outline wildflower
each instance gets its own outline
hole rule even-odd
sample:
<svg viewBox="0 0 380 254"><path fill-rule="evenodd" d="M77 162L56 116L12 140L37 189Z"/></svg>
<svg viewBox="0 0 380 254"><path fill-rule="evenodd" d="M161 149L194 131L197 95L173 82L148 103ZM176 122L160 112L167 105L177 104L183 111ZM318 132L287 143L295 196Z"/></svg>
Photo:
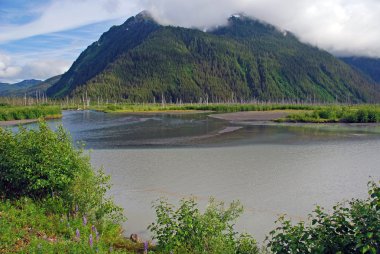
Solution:
<svg viewBox="0 0 380 254"><path fill-rule="evenodd" d="M89 236L89 244L92 249L93 246L93 238L91 233Z"/></svg>
<svg viewBox="0 0 380 254"><path fill-rule="evenodd" d="M99 241L100 235L98 231L96 229L95 235L96 233L96 240Z"/></svg>
<svg viewBox="0 0 380 254"><path fill-rule="evenodd" d="M80 232L78 228L76 230L76 238L79 239L80 239Z"/></svg>
<svg viewBox="0 0 380 254"><path fill-rule="evenodd" d="M113 247L111 246L110 245L109 252L113 252Z"/></svg>
<svg viewBox="0 0 380 254"><path fill-rule="evenodd" d="M75 211L77 214L79 210L79 206L77 205L75 205Z"/></svg>
<svg viewBox="0 0 380 254"><path fill-rule="evenodd" d="M145 241L144 244L144 254L148 253L148 241Z"/></svg>
<svg viewBox="0 0 380 254"><path fill-rule="evenodd" d="M91 227L91 231L94 232L96 232L96 228L93 224Z"/></svg>
<svg viewBox="0 0 380 254"><path fill-rule="evenodd" d="M87 219L85 215L83 217L83 225L87 225Z"/></svg>

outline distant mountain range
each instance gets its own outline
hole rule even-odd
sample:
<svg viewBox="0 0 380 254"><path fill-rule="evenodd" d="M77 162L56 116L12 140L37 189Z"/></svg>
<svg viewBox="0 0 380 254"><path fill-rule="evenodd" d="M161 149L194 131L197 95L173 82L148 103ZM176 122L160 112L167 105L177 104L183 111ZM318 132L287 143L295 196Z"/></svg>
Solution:
<svg viewBox="0 0 380 254"><path fill-rule="evenodd" d="M380 58L357 57L356 57L345 57L340 59L342 60L353 67L357 69L380 85Z"/></svg>
<svg viewBox="0 0 380 254"><path fill-rule="evenodd" d="M36 93L45 93L47 89L57 82L60 79L61 75L59 75L48 79L44 81L32 79L30 80L26 80L16 83L12 84L4 83L0 83L0 96L13 96L18 97L23 96L34 97Z"/></svg>

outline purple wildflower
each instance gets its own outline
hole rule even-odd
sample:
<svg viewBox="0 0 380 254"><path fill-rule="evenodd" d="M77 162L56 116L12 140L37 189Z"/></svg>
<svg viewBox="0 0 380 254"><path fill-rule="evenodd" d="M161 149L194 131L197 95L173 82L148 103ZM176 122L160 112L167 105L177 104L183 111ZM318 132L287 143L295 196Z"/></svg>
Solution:
<svg viewBox="0 0 380 254"><path fill-rule="evenodd" d="M145 241L144 244L144 253L147 253L148 251L148 241Z"/></svg>
<svg viewBox="0 0 380 254"><path fill-rule="evenodd" d="M99 241L100 235L98 231L96 230L95 234L96 232L96 240Z"/></svg>
<svg viewBox="0 0 380 254"><path fill-rule="evenodd" d="M93 224L91 227L91 231L94 232L96 232L97 231L95 226Z"/></svg>
<svg viewBox="0 0 380 254"><path fill-rule="evenodd" d="M83 225L87 225L87 219L85 215L83 217Z"/></svg>
<svg viewBox="0 0 380 254"><path fill-rule="evenodd" d="M80 236L80 232L78 228L76 230L76 236L79 240Z"/></svg>
<svg viewBox="0 0 380 254"><path fill-rule="evenodd" d="M93 238L91 233L89 236L89 244L92 249L93 246Z"/></svg>
<svg viewBox="0 0 380 254"><path fill-rule="evenodd" d="M109 252L113 252L113 247L111 246L110 245Z"/></svg>

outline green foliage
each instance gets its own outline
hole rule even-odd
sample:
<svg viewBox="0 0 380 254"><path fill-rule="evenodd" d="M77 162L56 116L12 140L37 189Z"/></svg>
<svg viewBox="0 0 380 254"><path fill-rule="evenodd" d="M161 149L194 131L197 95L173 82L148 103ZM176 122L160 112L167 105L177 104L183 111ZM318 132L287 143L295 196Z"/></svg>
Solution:
<svg viewBox="0 0 380 254"><path fill-rule="evenodd" d="M335 122L358 123L376 123L380 122L380 107L376 105L360 105L358 106L333 106L323 107L312 112L308 112L299 114L292 114L288 116L286 120L292 122L314 122L318 123L327 122Z"/></svg>
<svg viewBox="0 0 380 254"><path fill-rule="evenodd" d="M35 202L28 198L22 198L16 201L1 200L0 205L0 253L109 253L109 250L115 241L125 242L121 234L121 229L119 225L111 223L105 223L101 225L96 221L88 219L88 223L84 225L82 216L78 213L68 217L60 214L47 211L45 207ZM91 233L93 240L93 247L89 243L89 239ZM79 238L76 232L77 228L79 232ZM120 253L116 250L115 253Z"/></svg>
<svg viewBox="0 0 380 254"><path fill-rule="evenodd" d="M39 129L29 130L20 126L18 133L14 133L10 130L0 129L0 193L4 198L15 199L22 197L29 197L34 200L42 202L54 212L70 213L77 206L82 213L99 220L107 215L115 219L120 219L120 209L113 204L112 200L104 196L109 187L108 182L109 178L100 171L96 174L90 165L89 158L83 155L83 151L75 149L68 133L61 127L55 132L50 129L45 122L39 122Z"/></svg>
<svg viewBox="0 0 380 254"><path fill-rule="evenodd" d="M234 223L244 210L238 201L231 203L227 209L223 204L211 199L204 213L200 212L194 199L182 199L177 209L171 204L161 198L154 206L156 212L157 220L149 228L152 232L158 241L158 248L164 253L227 253L258 253L258 249L255 240L247 234L236 237L237 233L234 230Z"/></svg>
<svg viewBox="0 0 380 254"><path fill-rule="evenodd" d="M348 64L356 68L365 74L379 84L380 82L380 59L378 58L358 57L344 57L340 59L342 60Z"/></svg>
<svg viewBox="0 0 380 254"><path fill-rule="evenodd" d="M380 187L373 182L369 184L369 198L365 200L354 200L334 206L331 214L327 213L323 208L318 207L310 217L310 223L301 222L293 226L291 221L281 217L278 222L280 225L270 233L270 237L268 240L268 246L273 253L371 253L376 254L380 249Z"/></svg>
<svg viewBox="0 0 380 254"><path fill-rule="evenodd" d="M283 110L308 110L319 109L322 107L317 105L287 104L271 104L267 103L259 104L213 104L167 104L163 105L159 104L122 104L102 106L92 106L91 109L107 112L143 112L148 111L152 112L157 111L192 111L190 110L199 111L211 111L221 113L231 112L254 111L260 111Z"/></svg>
<svg viewBox="0 0 380 254"><path fill-rule="evenodd" d="M7 105L0 107L0 121L18 120L29 119L47 118L54 117L59 117L61 114L61 110L59 107L53 106L40 106L20 107L16 107L6 106Z"/></svg>

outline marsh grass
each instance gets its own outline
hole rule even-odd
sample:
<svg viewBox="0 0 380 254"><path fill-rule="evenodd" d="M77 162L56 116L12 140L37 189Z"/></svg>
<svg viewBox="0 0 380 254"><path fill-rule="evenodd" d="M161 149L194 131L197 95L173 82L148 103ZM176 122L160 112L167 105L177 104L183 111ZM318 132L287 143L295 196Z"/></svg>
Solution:
<svg viewBox="0 0 380 254"><path fill-rule="evenodd" d="M293 114L291 114L286 118L279 121L298 122L326 123L335 123L339 122L346 123L380 123L380 106L376 105L357 105L355 106L331 106L318 109L308 112Z"/></svg>
<svg viewBox="0 0 380 254"><path fill-rule="evenodd" d="M0 106L0 121L21 120L27 119L50 118L57 118L61 116L61 108L57 106L14 106L2 105L4 106Z"/></svg>

